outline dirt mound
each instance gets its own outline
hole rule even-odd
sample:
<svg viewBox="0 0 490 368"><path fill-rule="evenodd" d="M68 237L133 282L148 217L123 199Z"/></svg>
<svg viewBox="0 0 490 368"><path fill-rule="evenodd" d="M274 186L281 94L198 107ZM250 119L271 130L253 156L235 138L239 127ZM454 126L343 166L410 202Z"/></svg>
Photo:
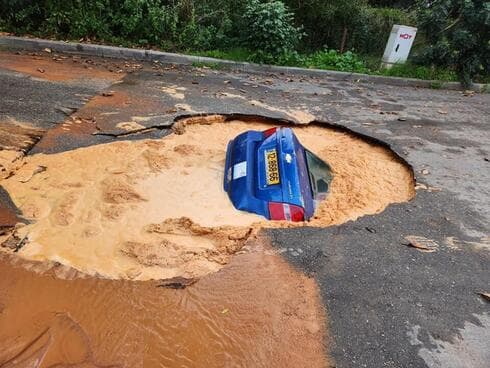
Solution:
<svg viewBox="0 0 490 368"><path fill-rule="evenodd" d="M38 154L26 158L14 174L1 182L15 203L33 223L18 229L15 237L27 240L18 254L32 260L50 260L70 266L85 273L112 278L125 278L143 280L179 277L194 278L217 271L262 227L285 227L306 225L283 222L266 222L261 216L235 210L222 188L225 154L228 141L248 129L265 130L271 126L260 122L224 121L223 116L207 116L178 121L174 128L175 133L162 139L104 144L51 155ZM325 226L341 223L384 210L388 204L410 200L414 196L413 173L388 149L370 143L351 134L319 126L299 126L294 129L301 142L330 165L334 175L330 195L319 207L310 225Z"/></svg>

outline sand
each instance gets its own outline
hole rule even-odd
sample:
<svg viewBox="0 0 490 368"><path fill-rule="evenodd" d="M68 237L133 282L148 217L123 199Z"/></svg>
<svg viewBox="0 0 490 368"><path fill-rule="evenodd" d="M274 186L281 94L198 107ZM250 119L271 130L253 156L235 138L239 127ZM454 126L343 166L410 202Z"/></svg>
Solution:
<svg viewBox="0 0 490 368"><path fill-rule="evenodd" d="M334 176L329 197L320 205L311 223L269 222L254 214L236 211L222 187L226 146L229 140L241 132L251 129L264 130L271 127L263 123L235 121L224 123L220 117L190 119L176 124L175 133L160 140L123 141L89 147L51 155L37 154L23 159L23 166L1 184L32 224L18 228L13 236L19 240L26 238L26 243L18 254L30 260L57 262L74 268L84 273L114 279L120 278L137 280L162 279L176 277L197 278L218 271L263 227L327 226L353 220L363 215L380 213L391 203L408 202L414 195L413 173L390 150L367 142L351 134L319 126L298 126L293 128L303 144L332 166Z"/></svg>

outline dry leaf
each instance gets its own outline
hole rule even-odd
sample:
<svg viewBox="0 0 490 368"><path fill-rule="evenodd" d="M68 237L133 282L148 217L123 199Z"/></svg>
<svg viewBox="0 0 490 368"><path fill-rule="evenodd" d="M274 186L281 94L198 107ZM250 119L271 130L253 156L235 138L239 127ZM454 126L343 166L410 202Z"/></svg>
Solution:
<svg viewBox="0 0 490 368"><path fill-rule="evenodd" d="M229 312L229 309L226 308L222 310L221 313L221 314L225 314Z"/></svg>
<svg viewBox="0 0 490 368"><path fill-rule="evenodd" d="M408 241L408 244L405 244L405 245L413 247L421 251L426 252L434 252L438 250L439 245L433 240L420 236L408 235L410 236L405 236L404 239Z"/></svg>
<svg viewBox="0 0 490 368"><path fill-rule="evenodd" d="M488 301L490 301L490 293L486 292L479 292L478 294L483 298Z"/></svg>

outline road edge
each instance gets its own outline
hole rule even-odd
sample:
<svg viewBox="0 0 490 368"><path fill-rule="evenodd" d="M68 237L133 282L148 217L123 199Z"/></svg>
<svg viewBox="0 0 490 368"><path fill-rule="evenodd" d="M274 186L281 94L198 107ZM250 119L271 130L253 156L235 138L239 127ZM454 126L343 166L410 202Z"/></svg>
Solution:
<svg viewBox="0 0 490 368"><path fill-rule="evenodd" d="M314 77L325 77L337 80L360 82L405 87L431 88L435 89L458 90L464 89L459 82L446 82L435 80L424 80L409 78L381 76L328 70L310 69L295 67L278 66L257 64L245 62L238 62L207 57L189 55L142 49L136 49L103 45L70 42L12 36L0 36L0 48L12 50L19 50L40 51L47 48L53 51L83 55L122 59L133 59L143 61L158 61L164 63L190 65L197 63L219 65L223 67L244 72L259 73L274 73ZM470 89L477 92L490 93L490 85L475 83Z"/></svg>

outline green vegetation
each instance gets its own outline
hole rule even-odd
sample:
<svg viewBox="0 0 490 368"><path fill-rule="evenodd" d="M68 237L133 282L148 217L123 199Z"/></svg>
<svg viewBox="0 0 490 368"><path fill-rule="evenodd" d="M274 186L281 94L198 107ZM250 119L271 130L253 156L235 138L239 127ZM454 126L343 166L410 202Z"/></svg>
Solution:
<svg viewBox="0 0 490 368"><path fill-rule="evenodd" d="M0 30L21 34L131 46L160 49L224 59L344 71L447 81L460 80L467 86L472 81L489 82L490 56L490 2L481 0L276 0L40 0L0 0ZM392 24L418 25L419 31L409 63L386 70L380 68L380 61Z"/></svg>
<svg viewBox="0 0 490 368"><path fill-rule="evenodd" d="M427 36L428 44L420 56L421 61L438 66L453 67L463 84L469 86L474 78L487 78L490 71L490 2L485 0L446 0L437 2L429 1L422 1L422 5L419 9L418 17L420 26Z"/></svg>

